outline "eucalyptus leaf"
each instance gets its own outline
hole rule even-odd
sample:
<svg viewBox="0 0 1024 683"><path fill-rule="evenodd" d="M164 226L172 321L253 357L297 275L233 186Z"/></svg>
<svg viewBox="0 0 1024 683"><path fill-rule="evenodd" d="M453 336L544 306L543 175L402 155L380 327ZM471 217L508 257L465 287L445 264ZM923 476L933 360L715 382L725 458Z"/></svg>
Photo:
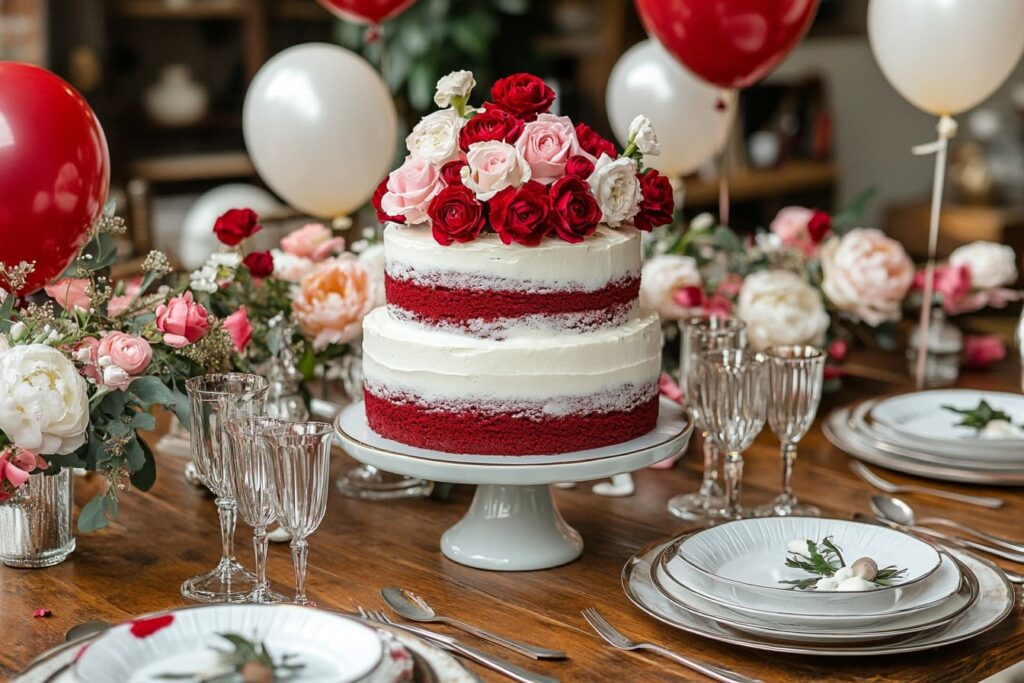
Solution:
<svg viewBox="0 0 1024 683"><path fill-rule="evenodd" d="M104 513L104 502L106 498L106 494L99 494L83 506L78 518L77 527L80 532L87 533L108 526L109 522Z"/></svg>
<svg viewBox="0 0 1024 683"><path fill-rule="evenodd" d="M136 440L143 452L145 460L143 464L138 470L131 473L130 479L133 485L140 490L147 491L152 487L156 479L156 463L152 452L147 443L141 439Z"/></svg>

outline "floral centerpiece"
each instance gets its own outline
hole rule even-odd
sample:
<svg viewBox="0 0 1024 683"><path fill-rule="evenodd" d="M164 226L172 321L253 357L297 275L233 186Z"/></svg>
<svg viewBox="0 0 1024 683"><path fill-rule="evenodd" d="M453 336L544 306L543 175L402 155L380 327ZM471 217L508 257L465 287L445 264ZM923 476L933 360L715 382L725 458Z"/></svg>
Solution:
<svg viewBox="0 0 1024 683"><path fill-rule="evenodd" d="M659 154L659 143L648 118L639 115L632 123L626 147L622 152L587 125L549 112L556 93L538 77L521 72L496 81L490 91L490 100L477 108L468 104L476 83L471 71L458 71L441 78L434 100L441 109L421 118L406 139L408 154L403 164L382 181L372 198L380 221L429 226L436 241L443 245L472 241L485 231L495 231L504 243L535 246L548 236L577 244L593 234L602 222L614 228L630 224L643 231L671 222L674 207L671 185L657 170L644 168L643 156Z"/></svg>

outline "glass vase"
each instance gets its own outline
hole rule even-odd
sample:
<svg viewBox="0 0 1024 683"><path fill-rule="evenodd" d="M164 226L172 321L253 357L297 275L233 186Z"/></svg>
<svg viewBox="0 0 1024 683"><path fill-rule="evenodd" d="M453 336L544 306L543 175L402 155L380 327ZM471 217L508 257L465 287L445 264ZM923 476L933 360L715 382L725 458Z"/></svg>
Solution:
<svg viewBox="0 0 1024 683"><path fill-rule="evenodd" d="M28 482L19 488L11 498L0 504L0 562L7 566L22 568L43 568L61 563L74 551L76 544L72 526L73 480L71 469L66 468L51 476L40 473L30 475Z"/></svg>

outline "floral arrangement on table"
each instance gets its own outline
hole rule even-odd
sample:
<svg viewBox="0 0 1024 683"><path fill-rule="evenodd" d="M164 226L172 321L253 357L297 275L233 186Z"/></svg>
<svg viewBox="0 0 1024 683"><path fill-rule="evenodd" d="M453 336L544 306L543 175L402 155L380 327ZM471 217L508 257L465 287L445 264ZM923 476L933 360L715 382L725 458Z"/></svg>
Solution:
<svg viewBox="0 0 1024 683"><path fill-rule="evenodd" d="M642 157L660 152L656 135L647 117L639 116L632 122L626 147L620 155L615 146L584 123L574 124L569 118L548 113L555 98L554 91L536 76L520 72L494 82L489 101L477 108L467 105L476 83L471 71L455 71L438 80L435 102L441 109L421 118L405 140L409 154L402 165L381 182L372 199L380 221L429 226L436 241L444 246L473 240L492 229L504 243L535 246L548 236L577 244L593 234L601 222L613 228L630 225L645 231L672 222L674 203L670 181L655 170L644 168Z"/></svg>

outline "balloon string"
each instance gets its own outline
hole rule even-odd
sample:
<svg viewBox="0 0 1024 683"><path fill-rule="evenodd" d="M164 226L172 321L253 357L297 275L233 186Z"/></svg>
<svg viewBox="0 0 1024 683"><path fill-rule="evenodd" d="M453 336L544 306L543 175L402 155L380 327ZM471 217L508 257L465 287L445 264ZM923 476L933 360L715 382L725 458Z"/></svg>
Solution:
<svg viewBox="0 0 1024 683"><path fill-rule="evenodd" d="M930 337L930 326L935 273L937 244L948 144L949 139L956 135L957 124L950 116L942 116L937 126L938 139L934 142L916 146L911 149L914 155L935 154L935 163L929 229L928 254L925 273L915 373L915 383L918 390L925 388L925 377Z"/></svg>
<svg viewBox="0 0 1024 683"><path fill-rule="evenodd" d="M730 141L732 137L731 129L727 136L720 155L719 172L719 219L720 225L729 226L730 199L729 176L730 165L728 160Z"/></svg>

